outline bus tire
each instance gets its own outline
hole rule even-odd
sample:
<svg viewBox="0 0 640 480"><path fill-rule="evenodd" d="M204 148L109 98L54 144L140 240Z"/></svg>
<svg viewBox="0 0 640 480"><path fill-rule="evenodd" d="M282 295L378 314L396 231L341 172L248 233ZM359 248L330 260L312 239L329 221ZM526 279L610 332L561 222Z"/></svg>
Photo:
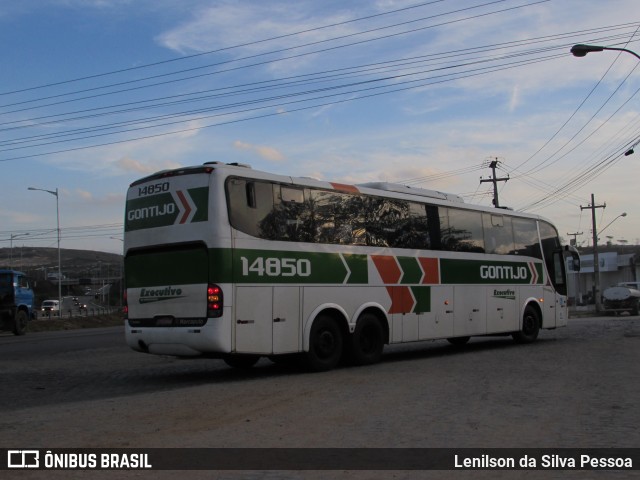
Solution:
<svg viewBox="0 0 640 480"><path fill-rule="evenodd" d="M334 318L328 315L322 314L315 319L311 328L309 342L309 350L306 356L309 367L314 371L327 371L336 367L340 360L343 352L344 338L340 327Z"/></svg>
<svg viewBox="0 0 640 480"><path fill-rule="evenodd" d="M259 355L243 354L236 354L232 355L224 356L224 360L227 365L234 368L243 369L250 369L259 361L260 357Z"/></svg>
<svg viewBox="0 0 640 480"><path fill-rule="evenodd" d="M536 308L530 305L528 305L524 310L522 322L522 329L519 331L512 334L513 339L518 343L531 343L537 339L540 328L540 316Z"/></svg>
<svg viewBox="0 0 640 480"><path fill-rule="evenodd" d="M352 362L356 365L368 365L376 363L380 361L384 347L385 339L384 331L379 319L374 315L370 313L364 313L358 320L354 331L350 339L350 352Z"/></svg>
<svg viewBox="0 0 640 480"><path fill-rule="evenodd" d="M462 346L466 344L470 340L470 336L465 336L461 337L453 337L447 338L447 341L451 344L455 346Z"/></svg>
<svg viewBox="0 0 640 480"><path fill-rule="evenodd" d="M18 310L15 316L13 333L16 335L23 335L26 333L26 329L28 321L28 315L26 311L22 310Z"/></svg>

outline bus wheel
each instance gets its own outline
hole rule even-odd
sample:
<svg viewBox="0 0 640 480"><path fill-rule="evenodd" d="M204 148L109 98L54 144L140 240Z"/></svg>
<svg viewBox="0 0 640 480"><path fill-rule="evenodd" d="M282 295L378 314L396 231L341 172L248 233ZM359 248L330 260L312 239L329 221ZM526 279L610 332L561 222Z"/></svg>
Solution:
<svg viewBox="0 0 640 480"><path fill-rule="evenodd" d="M376 363L381 359L385 341L383 328L378 318L374 314L364 313L358 320L354 332L351 337L351 354L352 360L355 365L367 365Z"/></svg>
<svg viewBox="0 0 640 480"><path fill-rule="evenodd" d="M307 353L307 361L311 369L315 371L325 371L330 370L336 367L341 358L343 350L343 336L339 326L333 317L326 315L320 315L315 320L311 328L309 343L309 350Z"/></svg>
<svg viewBox="0 0 640 480"><path fill-rule="evenodd" d="M462 346L466 344L470 340L470 336L466 336L462 337L455 337L447 338L447 341L451 344L455 346Z"/></svg>
<svg viewBox="0 0 640 480"><path fill-rule="evenodd" d="M511 335L517 343L531 343L537 339L540 327L540 317L537 310L530 305L525 308L522 321L522 330L515 332Z"/></svg>
<svg viewBox="0 0 640 480"><path fill-rule="evenodd" d="M26 329L28 320L28 313L23 310L18 310L15 316L15 320L13 332L16 335L23 335L26 333Z"/></svg>
<svg viewBox="0 0 640 480"><path fill-rule="evenodd" d="M227 365L234 368L243 369L248 369L252 367L259 361L260 357L259 355L254 355L236 354L234 355L229 355L224 357L224 360Z"/></svg>

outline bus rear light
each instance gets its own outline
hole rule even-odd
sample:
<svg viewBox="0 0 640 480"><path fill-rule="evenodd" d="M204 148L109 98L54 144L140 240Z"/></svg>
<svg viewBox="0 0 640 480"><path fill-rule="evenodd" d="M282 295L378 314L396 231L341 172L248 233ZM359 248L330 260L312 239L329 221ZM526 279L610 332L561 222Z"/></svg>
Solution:
<svg viewBox="0 0 640 480"><path fill-rule="evenodd" d="M209 318L213 317L214 318L222 316L223 310L223 293L220 287L216 285L210 284L207 289L207 317Z"/></svg>
<svg viewBox="0 0 640 480"><path fill-rule="evenodd" d="M126 288L125 291L123 293L123 314L125 318L125 321L128 317L128 308L127 293Z"/></svg>

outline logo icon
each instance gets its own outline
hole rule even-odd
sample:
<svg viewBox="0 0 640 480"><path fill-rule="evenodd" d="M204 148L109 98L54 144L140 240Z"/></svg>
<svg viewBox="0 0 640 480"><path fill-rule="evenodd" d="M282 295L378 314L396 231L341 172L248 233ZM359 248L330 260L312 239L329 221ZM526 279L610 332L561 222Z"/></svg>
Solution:
<svg viewBox="0 0 640 480"><path fill-rule="evenodd" d="M39 468L39 450L8 450L8 468Z"/></svg>

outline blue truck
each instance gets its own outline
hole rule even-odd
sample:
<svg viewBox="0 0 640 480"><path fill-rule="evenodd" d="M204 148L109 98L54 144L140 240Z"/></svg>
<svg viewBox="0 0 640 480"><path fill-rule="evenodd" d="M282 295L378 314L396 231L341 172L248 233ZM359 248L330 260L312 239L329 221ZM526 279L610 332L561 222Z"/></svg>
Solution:
<svg viewBox="0 0 640 480"><path fill-rule="evenodd" d="M28 278L24 273L13 270L4 270L0 269L0 330L7 330L11 331L16 335L24 335L29 321L32 317L34 302L34 293Z"/></svg>

